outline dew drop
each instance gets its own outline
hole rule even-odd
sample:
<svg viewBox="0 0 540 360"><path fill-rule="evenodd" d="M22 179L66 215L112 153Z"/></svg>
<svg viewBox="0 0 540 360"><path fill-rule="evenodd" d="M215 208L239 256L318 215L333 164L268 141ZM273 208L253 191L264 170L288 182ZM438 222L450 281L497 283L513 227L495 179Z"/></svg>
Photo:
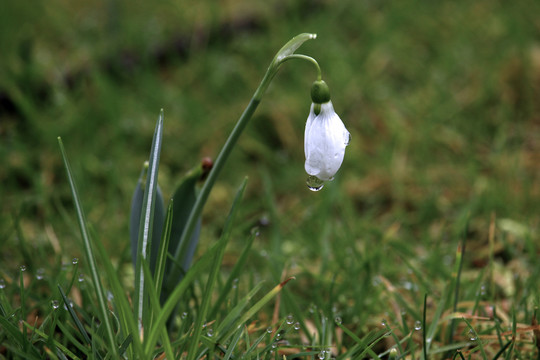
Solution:
<svg viewBox="0 0 540 360"><path fill-rule="evenodd" d="M272 332L272 327L267 327L266 332L269 334L273 333Z"/></svg>
<svg viewBox="0 0 540 360"><path fill-rule="evenodd" d="M59 302L57 300L53 300L51 303L52 308L55 310L59 308Z"/></svg>
<svg viewBox="0 0 540 360"><path fill-rule="evenodd" d="M469 340L472 341L476 341L477 339L477 337L475 333L471 328L468 333L469 335Z"/></svg>
<svg viewBox="0 0 540 360"><path fill-rule="evenodd" d="M280 340L282 335L281 336L281 332L277 332L279 333L276 333L275 338L276 340Z"/></svg>
<svg viewBox="0 0 540 360"><path fill-rule="evenodd" d="M289 325L292 325L294 321L294 318L292 314L289 314L286 319L286 323Z"/></svg>
<svg viewBox="0 0 540 360"><path fill-rule="evenodd" d="M414 325L414 329L417 330L417 331L422 329L422 325L421 321L417 320L418 321L415 321Z"/></svg>
<svg viewBox="0 0 540 360"><path fill-rule="evenodd" d="M25 272L27 269L26 265L21 265L20 267L20 271L23 272Z"/></svg>
<svg viewBox="0 0 540 360"><path fill-rule="evenodd" d="M334 320L337 325L341 325L342 323L342 318L338 316L334 318Z"/></svg>
<svg viewBox="0 0 540 360"><path fill-rule="evenodd" d="M187 312L183 312L181 316L182 319L185 319L187 317L188 313Z"/></svg>
<svg viewBox="0 0 540 360"><path fill-rule="evenodd" d="M77 265L79 261L79 259L75 257L72 259L72 264L75 265Z"/></svg>
<svg viewBox="0 0 540 360"><path fill-rule="evenodd" d="M326 354L324 350L321 350L318 354L318 359L320 360L324 360L326 356Z"/></svg>
<svg viewBox="0 0 540 360"><path fill-rule="evenodd" d="M275 341L274 343L272 343L271 347L273 348L271 349L276 349L277 348L277 344Z"/></svg>
<svg viewBox="0 0 540 360"><path fill-rule="evenodd" d="M81 283L85 281L85 277L84 274L80 273L78 276L78 282Z"/></svg>
<svg viewBox="0 0 540 360"><path fill-rule="evenodd" d="M36 270L36 274L35 276L37 280L43 280L45 271L43 268L40 268Z"/></svg>
<svg viewBox="0 0 540 360"><path fill-rule="evenodd" d="M300 330L301 327L299 322L296 322L294 325L294 329L296 330Z"/></svg>
<svg viewBox="0 0 540 360"><path fill-rule="evenodd" d="M311 304L309 308L309 312L312 314L316 311L317 307L315 306L317 305Z"/></svg>
<svg viewBox="0 0 540 360"><path fill-rule="evenodd" d="M384 327L388 326L387 325L387 323L385 319L384 318L381 322L381 325Z"/></svg>
<svg viewBox="0 0 540 360"><path fill-rule="evenodd" d="M4 279L0 279L0 289L4 289L6 286L5 281Z"/></svg>
<svg viewBox="0 0 540 360"><path fill-rule="evenodd" d="M214 332L212 328L209 328L207 331L207 336L212 337L214 334Z"/></svg>
<svg viewBox="0 0 540 360"><path fill-rule="evenodd" d="M237 278L233 279L232 284L232 288L235 289L237 288L239 280L240 279Z"/></svg>
<svg viewBox="0 0 540 360"><path fill-rule="evenodd" d="M320 191L324 186L324 182L315 176L309 175L306 181L306 183L308 187L311 191Z"/></svg>

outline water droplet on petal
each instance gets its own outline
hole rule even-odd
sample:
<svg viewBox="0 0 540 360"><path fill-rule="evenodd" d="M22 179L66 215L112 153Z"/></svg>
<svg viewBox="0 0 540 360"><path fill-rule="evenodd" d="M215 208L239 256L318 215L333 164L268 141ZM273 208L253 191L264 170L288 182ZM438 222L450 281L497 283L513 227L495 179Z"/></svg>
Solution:
<svg viewBox="0 0 540 360"><path fill-rule="evenodd" d="M334 318L334 320L337 325L341 325L342 323L342 318L338 316Z"/></svg>
<svg viewBox="0 0 540 360"><path fill-rule="evenodd" d="M422 325L421 321L417 320L418 321L415 321L414 325L414 329L417 330L417 331L422 329Z"/></svg>
<svg viewBox="0 0 540 360"><path fill-rule="evenodd" d="M324 186L324 181L321 180L315 176L309 175L306 181L308 188L312 191L320 191Z"/></svg>
<svg viewBox="0 0 540 360"><path fill-rule="evenodd" d="M55 310L59 308L59 302L57 300L53 300L51 303L52 308Z"/></svg>

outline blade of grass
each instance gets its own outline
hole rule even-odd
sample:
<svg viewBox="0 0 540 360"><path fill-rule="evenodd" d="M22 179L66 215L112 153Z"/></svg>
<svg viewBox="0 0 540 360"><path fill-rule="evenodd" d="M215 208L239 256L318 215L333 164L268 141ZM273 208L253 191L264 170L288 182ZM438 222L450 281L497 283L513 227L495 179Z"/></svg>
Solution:
<svg viewBox="0 0 540 360"><path fill-rule="evenodd" d="M139 333L138 325L127 297L123 286L118 276L102 243L100 242L96 242L96 248L104 266L105 273L109 282L111 291L116 305L116 313L119 320L121 331L127 336L132 335L133 339L132 343L134 348L135 354L138 354L141 358L143 355L143 349L139 335L133 335Z"/></svg>
<svg viewBox="0 0 540 360"><path fill-rule="evenodd" d="M77 328L84 339L89 346L91 345L91 340L75 312L71 306L61 286L58 283L58 288L59 290L65 305L76 327ZM101 359L100 355L98 358Z"/></svg>
<svg viewBox="0 0 540 360"><path fill-rule="evenodd" d="M452 283L454 288L453 311L455 314L457 311L457 307L459 300L459 295L461 274L463 266L464 253L465 253L466 238L468 230L468 218L464 227L461 244L458 245L456 252L456 258L454 270L452 274ZM448 343L452 342L454 336L455 326L457 320L455 318L451 320L450 326L450 330L448 336Z"/></svg>
<svg viewBox="0 0 540 360"><path fill-rule="evenodd" d="M224 334L230 329L231 329L234 322L236 320L240 317L242 312L248 303L255 294L259 291L263 284L262 281L246 295L234 308L229 311L227 315L220 323L215 332L216 334L216 342L225 342L227 339L222 336Z"/></svg>
<svg viewBox="0 0 540 360"><path fill-rule="evenodd" d="M229 331L222 336L223 339L226 339L230 337L234 331L236 329L241 326L246 322L267 303L283 289L283 287L291 280L296 278L292 277L282 282L276 286L270 291L262 298L243 314L234 324Z"/></svg>
<svg viewBox="0 0 540 360"><path fill-rule="evenodd" d="M208 312L212 295L214 285L218 276L219 271L225 251L226 246L229 240L232 229L232 226L239 208L239 205L246 187L247 181L246 177L237 192L223 230L221 237L218 241L221 245L219 250L215 257L206 286L201 305L195 323L193 333L188 350L187 360L194 360L196 355L196 350L199 344L199 339L201 335L203 322L206 321L206 317Z"/></svg>
<svg viewBox="0 0 540 360"><path fill-rule="evenodd" d="M135 292L134 296L135 312L141 329L148 328L149 317L144 305L145 301L145 282L144 273L142 267L142 259L148 259L148 252L151 247L154 215L156 202L157 184L160 154L161 150L163 127L163 108L159 115L154 134L152 146L150 155L148 172L142 205L139 232L136 267L135 274Z"/></svg>
<svg viewBox="0 0 540 360"><path fill-rule="evenodd" d="M52 339L53 342L55 347L59 349L65 354L73 359L81 359L73 353L66 347L62 344L56 340ZM27 328L33 331L37 334L44 339L48 339L53 337L46 334L37 328L29 324L25 321L23 321L23 325ZM25 358L27 358L29 354L26 355Z"/></svg>
<svg viewBox="0 0 540 360"><path fill-rule="evenodd" d="M249 238L241 254L238 258L233 268L230 273L229 277L222 290L218 299L215 303L213 308L210 312L209 316L210 320L215 318L220 306L224 302L232 287L233 282L238 278L243 267L247 259L250 252L251 247L257 234L255 230Z"/></svg>
<svg viewBox="0 0 540 360"><path fill-rule="evenodd" d="M155 285L153 284L152 277L150 270L145 260L142 263L143 270L148 280L149 285L146 289L146 293L148 294L150 301L150 308L153 318L153 314L159 314L161 311L158 294L155 290ZM174 359L174 353L172 349L169 337L167 331L165 324L161 330L161 336L166 355L168 359ZM146 354L146 358L151 358L150 354Z"/></svg>
<svg viewBox="0 0 540 360"><path fill-rule="evenodd" d="M63 144L62 139L58 136L58 141L68 178L77 214L78 222L83 242L85 255L96 293L96 297L98 302L101 315L101 322L105 325L107 337L112 355L117 356L117 348L112 326L108 314L107 301L104 292L102 283L99 275L90 237L84 212L80 200L69 162Z"/></svg>
<svg viewBox="0 0 540 360"><path fill-rule="evenodd" d="M160 328L164 324L165 324L171 314L178 304L178 302L188 288L198 275L206 268L211 265L211 263L219 249L222 244L215 242L190 269L185 275L181 282L176 286L163 306L161 312L157 316L152 327L148 333L148 337L145 337L145 353L148 353L155 345L159 336Z"/></svg>

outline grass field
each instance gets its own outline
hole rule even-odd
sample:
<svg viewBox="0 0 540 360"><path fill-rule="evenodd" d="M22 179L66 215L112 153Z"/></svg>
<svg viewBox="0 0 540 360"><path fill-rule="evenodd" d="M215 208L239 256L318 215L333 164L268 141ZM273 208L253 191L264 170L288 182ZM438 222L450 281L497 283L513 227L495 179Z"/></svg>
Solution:
<svg viewBox="0 0 540 360"><path fill-rule="evenodd" d="M206 157L215 159L278 49L295 35L305 32L317 33L317 39L306 42L298 51L316 59L330 88L333 105L353 137L337 177L317 193L307 190L302 137L311 101L309 93L317 72L306 62L292 61L283 64L221 173L204 209L200 241L194 260L202 263L167 326L174 357L229 359L355 359L359 358L450 359L539 359L540 242L540 3L532 0L517 2L493 1L297 1L150 2L37 0L32 3L9 0L0 5L0 336L1 358L114 358L96 300L95 287L77 224L76 210L56 137L62 137L93 241L103 244L107 257L97 255L103 288L119 290L105 268L110 264L130 302L135 288L128 227L132 197L143 162L148 159L159 109L164 109L164 126L158 182L167 200L184 175ZM143 334L121 332L126 324L113 326L118 346L128 358L144 358L141 354L166 357L168 345L164 333L150 350ZM210 255L228 224L227 218L239 187L247 175L247 183L211 293L205 291L213 276ZM229 314L246 300L239 314L239 329L222 343L218 342ZM62 299L58 285L65 289L89 338L85 338ZM110 317L122 322L121 306L109 298ZM296 278L274 293L274 286L291 277ZM202 323L206 329L200 337L191 329ZM207 301L212 317L200 317ZM254 227L258 234L243 255Z"/></svg>

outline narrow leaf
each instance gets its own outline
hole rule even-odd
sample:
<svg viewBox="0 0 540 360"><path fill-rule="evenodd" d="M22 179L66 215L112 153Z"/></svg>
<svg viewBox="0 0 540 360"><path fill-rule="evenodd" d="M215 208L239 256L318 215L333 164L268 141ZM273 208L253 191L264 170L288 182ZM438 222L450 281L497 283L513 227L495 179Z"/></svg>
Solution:
<svg viewBox="0 0 540 360"><path fill-rule="evenodd" d="M194 360L196 355L196 350L199 344L199 339L201 335L203 322L207 319L206 318L212 296L213 288L218 276L219 269L225 252L225 248L230 236L232 230L232 226L238 210L240 202L246 187L247 179L244 180L236 195L224 228L223 232L219 241L220 249L215 257L206 286L199 312L196 319L192 337L189 346L187 360Z"/></svg>
<svg viewBox="0 0 540 360"><path fill-rule="evenodd" d="M145 282L144 273L142 267L142 259L147 259L149 250L151 247L152 239L154 211L156 206L156 201L157 185L159 162L161 149L163 128L163 110L161 110L156 126L150 155L148 172L141 210L137 255L135 275L135 312L139 322L139 326L144 328L147 324L148 318L144 308L145 298Z"/></svg>
<svg viewBox="0 0 540 360"><path fill-rule="evenodd" d="M105 326L108 342L113 352L112 356L117 356L117 348L112 325L108 315L107 301L104 292L102 283L100 279L89 233L84 212L81 204L75 182L73 178L71 168L61 138L59 136L58 141L68 178L76 210L79 227L83 241L85 255L94 286L101 315L101 321Z"/></svg>

